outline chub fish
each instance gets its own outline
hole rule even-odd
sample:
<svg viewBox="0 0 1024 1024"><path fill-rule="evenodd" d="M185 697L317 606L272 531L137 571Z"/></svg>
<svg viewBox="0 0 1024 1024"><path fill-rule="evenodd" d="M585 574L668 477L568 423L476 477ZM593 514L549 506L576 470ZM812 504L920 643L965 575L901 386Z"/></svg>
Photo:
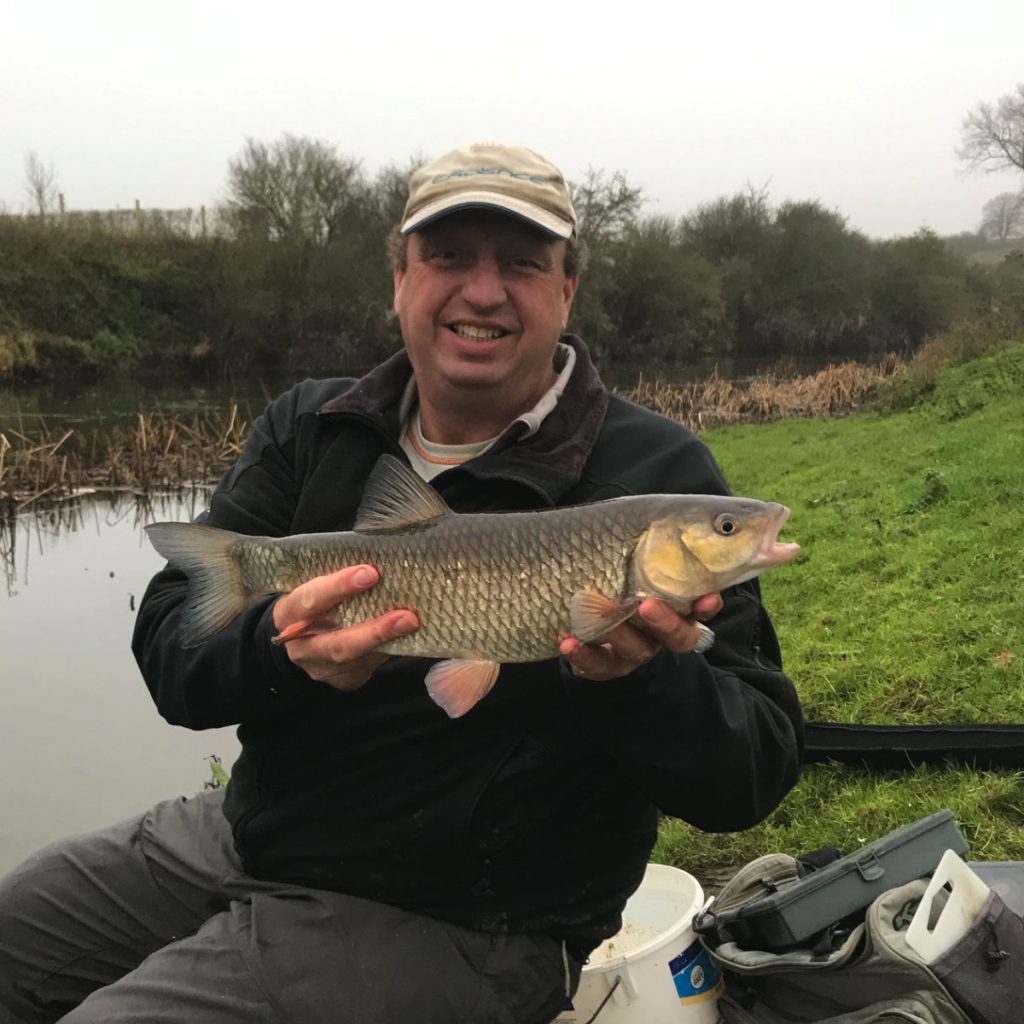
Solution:
<svg viewBox="0 0 1024 1024"><path fill-rule="evenodd" d="M243 535L197 524L161 523L146 527L155 549L190 577L182 621L182 643L193 647L211 638L257 597L289 591L313 578L353 564L370 563L381 574L377 585L338 605L335 622L338 629L401 607L415 611L421 628L379 648L386 653L441 658L426 675L427 692L452 718L464 714L489 692L503 662L526 662L558 657L560 641L569 634L592 643L632 617L643 599L655 597L685 615L696 598L752 578L794 556L800 547L777 539L790 511L783 506L740 497L666 494L619 497L585 505L524 512L455 514L429 485L398 459L383 455L371 475L352 531L271 538ZM278 638L285 641L316 631L300 622ZM706 650L714 635L707 629L701 646Z"/></svg>

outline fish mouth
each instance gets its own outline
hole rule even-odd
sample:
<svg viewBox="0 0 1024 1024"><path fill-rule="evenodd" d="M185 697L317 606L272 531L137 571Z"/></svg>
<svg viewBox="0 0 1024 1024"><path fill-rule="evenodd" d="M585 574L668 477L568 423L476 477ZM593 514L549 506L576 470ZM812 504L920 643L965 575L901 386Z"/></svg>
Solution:
<svg viewBox="0 0 1024 1024"><path fill-rule="evenodd" d="M773 503L774 507L773 516L766 531L758 552L758 561L767 565L777 565L788 561L795 557L800 550L800 545L792 542L779 542L778 536L783 527L790 517L791 513L788 507Z"/></svg>

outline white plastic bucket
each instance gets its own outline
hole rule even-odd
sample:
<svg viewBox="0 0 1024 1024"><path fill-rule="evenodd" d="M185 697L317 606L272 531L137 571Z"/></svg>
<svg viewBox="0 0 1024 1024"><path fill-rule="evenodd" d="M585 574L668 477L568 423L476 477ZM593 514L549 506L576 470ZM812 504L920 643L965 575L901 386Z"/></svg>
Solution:
<svg viewBox="0 0 1024 1024"><path fill-rule="evenodd" d="M721 986L720 973L697 939L690 924L704 902L703 890L695 878L683 870L649 863L641 885L628 902L623 913L623 929L592 952L571 1007L560 1014L552 1024L586 1024L593 1019L594 1024L715 1024L719 1020L716 1005Z"/></svg>

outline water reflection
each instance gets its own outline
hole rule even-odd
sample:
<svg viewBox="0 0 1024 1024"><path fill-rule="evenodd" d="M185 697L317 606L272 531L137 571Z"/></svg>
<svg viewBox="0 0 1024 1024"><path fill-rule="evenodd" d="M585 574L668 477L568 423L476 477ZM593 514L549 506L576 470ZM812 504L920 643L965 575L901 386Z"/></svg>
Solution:
<svg viewBox="0 0 1024 1024"><path fill-rule="evenodd" d="M128 648L137 604L152 574L164 564L145 539L141 526L155 520L192 518L205 504L209 492L202 489L182 497L93 497L42 513L26 514L0 525L0 559L4 573L0 607L0 873L42 844L63 835L100 827L137 812L164 797L195 792L209 775L204 756L217 753L229 766L239 751L232 729L196 733L168 725L158 716Z"/></svg>
<svg viewBox="0 0 1024 1024"><path fill-rule="evenodd" d="M247 420L259 413L271 399L295 382L290 380L216 381L209 383L193 383L162 380L150 382L112 378L100 380L84 385L79 381L56 380L22 385L0 384L0 429L31 434L43 428L56 429L68 426L83 429L133 418L141 411L150 413L159 411L188 418L212 411L219 413L236 403Z"/></svg>
<svg viewBox="0 0 1024 1024"><path fill-rule="evenodd" d="M48 554L58 555L63 551L86 548L101 561L110 555L111 531L124 531L126 537L133 537L140 552L147 548L142 527L154 521L192 519L204 508L210 493L209 488L198 486L178 494L146 495L130 493L90 494L43 509L32 510L8 519L0 519L0 563L3 567L7 598L18 596L19 586L28 587L34 561Z"/></svg>

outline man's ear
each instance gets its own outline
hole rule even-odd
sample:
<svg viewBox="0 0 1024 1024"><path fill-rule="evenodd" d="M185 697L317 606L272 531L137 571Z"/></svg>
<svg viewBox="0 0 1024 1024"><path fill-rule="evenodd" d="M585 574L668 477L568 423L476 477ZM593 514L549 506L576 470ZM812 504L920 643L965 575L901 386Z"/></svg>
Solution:
<svg viewBox="0 0 1024 1024"><path fill-rule="evenodd" d="M395 267L393 270L393 309L396 315L400 313L400 296L403 281L404 281L405 272L402 268Z"/></svg>
<svg viewBox="0 0 1024 1024"><path fill-rule="evenodd" d="M564 306L562 322L563 331L567 326L573 300L579 285L580 278L578 274L573 276L566 278L563 287L563 298Z"/></svg>

